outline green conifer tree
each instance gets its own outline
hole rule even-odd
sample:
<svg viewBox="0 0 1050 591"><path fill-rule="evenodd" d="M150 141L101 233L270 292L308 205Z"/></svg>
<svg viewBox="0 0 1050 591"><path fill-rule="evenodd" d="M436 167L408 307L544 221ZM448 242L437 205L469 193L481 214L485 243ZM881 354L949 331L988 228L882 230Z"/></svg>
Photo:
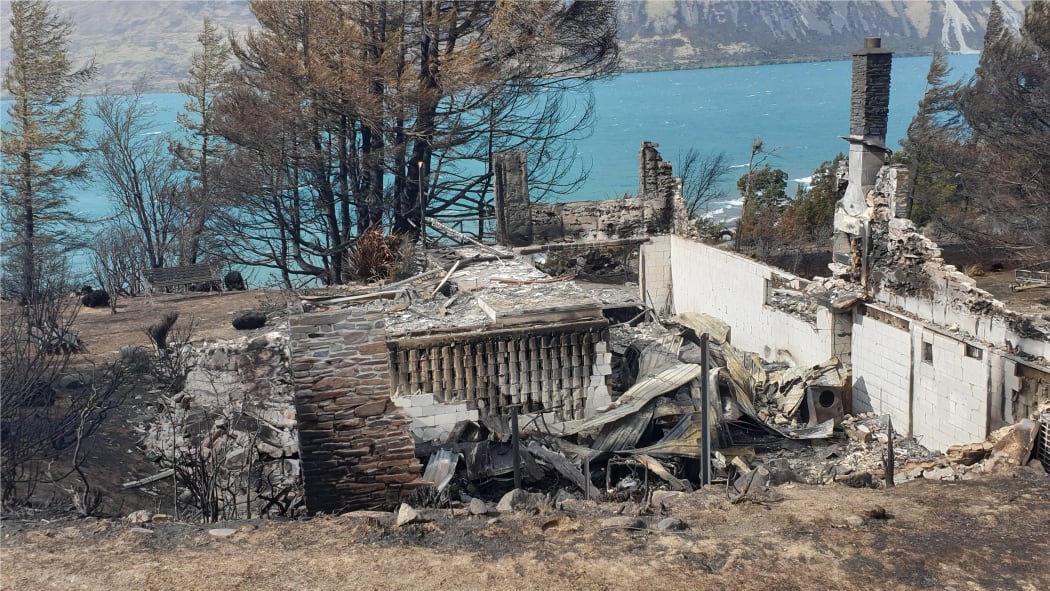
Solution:
<svg viewBox="0 0 1050 591"><path fill-rule="evenodd" d="M83 101L69 99L94 73L93 63L79 69L74 66L66 48L73 24L54 13L49 3L41 0L16 0L11 6L10 55L3 81L4 89L13 99L8 109L0 147L2 151L2 192L5 268L17 277L9 286L23 303L36 300L42 265L47 261L43 253L61 244L67 248L74 246L68 233L70 225L78 220L69 207L68 187L87 176L85 162L77 157L85 141Z"/></svg>

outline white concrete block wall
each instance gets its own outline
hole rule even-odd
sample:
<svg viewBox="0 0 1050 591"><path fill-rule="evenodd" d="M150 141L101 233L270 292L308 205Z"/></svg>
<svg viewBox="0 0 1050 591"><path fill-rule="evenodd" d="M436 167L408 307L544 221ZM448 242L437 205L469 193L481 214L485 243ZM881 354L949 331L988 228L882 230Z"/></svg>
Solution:
<svg viewBox="0 0 1050 591"><path fill-rule="evenodd" d="M669 315L673 313L674 304L672 300L671 236L666 235L651 237L650 242L642 245L640 250L639 295L643 302L651 303L658 314Z"/></svg>
<svg viewBox="0 0 1050 591"><path fill-rule="evenodd" d="M907 433L909 426L909 378L911 362L911 336L909 331L894 327L869 316L855 314L852 331L853 409L854 413L874 411L881 414L890 414L896 432Z"/></svg>
<svg viewBox="0 0 1050 591"><path fill-rule="evenodd" d="M594 344L595 359L592 369L592 373L587 386L584 416L588 418L597 413L599 409L607 407L612 401L607 381L612 372L612 355L606 342L602 341Z"/></svg>
<svg viewBox="0 0 1050 591"><path fill-rule="evenodd" d="M405 414L411 420L410 429L418 438L425 441L438 440L448 435L457 423L464 420L479 421L479 411L469 409L467 403L444 404L435 400L432 394L427 393L410 396L395 396L392 400Z"/></svg>
<svg viewBox="0 0 1050 591"><path fill-rule="evenodd" d="M820 330L805 320L765 305L766 281L775 272L772 268L749 259L708 245L676 236L670 236L671 286L675 312L696 311L717 317L731 325L731 341L736 347L756 352L768 360L784 361L798 365L811 365L823 362L833 355L831 322L825 318L825 330ZM661 276L647 274L656 265L646 260L646 275L641 287L651 293L664 283L656 282Z"/></svg>
<svg viewBox="0 0 1050 591"><path fill-rule="evenodd" d="M988 409L989 361L984 351L980 360L967 356L964 342L913 324L912 336L914 356L912 361L914 370L913 393L913 430L920 443L930 449L945 450L949 445L983 440L988 435ZM932 361L924 360L924 343L932 344Z"/></svg>

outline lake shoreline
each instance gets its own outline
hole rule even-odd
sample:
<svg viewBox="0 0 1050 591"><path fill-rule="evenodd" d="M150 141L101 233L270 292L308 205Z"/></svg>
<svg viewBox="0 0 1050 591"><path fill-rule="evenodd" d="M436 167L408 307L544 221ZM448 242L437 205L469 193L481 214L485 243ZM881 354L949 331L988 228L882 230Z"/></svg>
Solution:
<svg viewBox="0 0 1050 591"><path fill-rule="evenodd" d="M840 56L824 58L789 58L766 60L721 61L715 63L681 64L658 66L632 66L622 67L608 77L614 77L626 74L665 72L678 72L700 70L711 70L733 68L742 68L797 64L809 64L848 61L850 56ZM176 83L171 85L146 86L142 94L180 94ZM131 92L110 92L106 93L93 91L77 95L84 98L96 98L100 96L130 96ZM895 52L893 57L900 58L931 57L932 53L914 52ZM946 55L976 55L980 52L955 52L946 52ZM5 94L0 94L0 100L7 101L13 99Z"/></svg>

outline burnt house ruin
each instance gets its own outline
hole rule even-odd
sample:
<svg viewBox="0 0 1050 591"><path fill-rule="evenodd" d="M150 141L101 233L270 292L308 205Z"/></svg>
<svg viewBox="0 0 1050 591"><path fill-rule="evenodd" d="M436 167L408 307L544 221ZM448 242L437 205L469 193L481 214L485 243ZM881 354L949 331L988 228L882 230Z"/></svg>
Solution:
<svg viewBox="0 0 1050 591"><path fill-rule="evenodd" d="M684 478L668 473L659 458L699 458L698 393L702 363L689 339L707 333L715 345L710 382L716 406L709 428L724 442L729 424L749 420L754 433L797 440L831 437L851 412L888 416L897 432L936 449L983 439L992 431L1050 407L1050 320L1014 313L945 261L938 248L907 220L908 170L883 164L892 54L871 38L853 56L848 189L836 212L831 276L804 279L695 238L681 199L681 182L650 141L639 149L639 194L624 199L543 204L530 202L524 153L494 155L496 244L465 241L429 249L424 272L399 283L348 288L337 294L305 298L290 321L289 349L306 499L310 512L392 507L414 488L428 484L418 454L423 442L449 443L469 423L499 429L509 410L543 417L555 449L527 446L590 495L592 484L581 480L595 457L621 451L675 487L689 487ZM624 346L623 335L654 319L645 347ZM601 266L619 285L587 283L581 280ZM641 448L641 433L662 416L661 431ZM747 468L746 458L720 456L725 464Z"/></svg>

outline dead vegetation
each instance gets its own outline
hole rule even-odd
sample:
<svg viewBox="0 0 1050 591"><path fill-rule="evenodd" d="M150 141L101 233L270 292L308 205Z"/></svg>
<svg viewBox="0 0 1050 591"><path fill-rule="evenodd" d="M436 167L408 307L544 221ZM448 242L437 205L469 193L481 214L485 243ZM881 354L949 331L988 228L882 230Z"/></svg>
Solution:
<svg viewBox="0 0 1050 591"><path fill-rule="evenodd" d="M719 486L692 493L667 493L646 510L640 504L569 501L503 513L471 516L465 503L456 502L452 509L420 509L420 521L397 528L394 513L363 512L321 516L305 521L257 520L203 526L169 521L138 524L109 520L67 520L50 523L4 522L2 585L13 590L57 587L95 590L120 588L202 590L220 588L341 590L346 589L514 589L519 590L676 588L823 589L917 588L1044 589L1050 582L1043 558L1050 549L1045 533L1050 512L1050 492L1045 475L1022 469L1011 474L958 483L918 481L883 491L787 484L759 501L732 504ZM685 529L657 531L657 524L671 518L681 521Z"/></svg>

